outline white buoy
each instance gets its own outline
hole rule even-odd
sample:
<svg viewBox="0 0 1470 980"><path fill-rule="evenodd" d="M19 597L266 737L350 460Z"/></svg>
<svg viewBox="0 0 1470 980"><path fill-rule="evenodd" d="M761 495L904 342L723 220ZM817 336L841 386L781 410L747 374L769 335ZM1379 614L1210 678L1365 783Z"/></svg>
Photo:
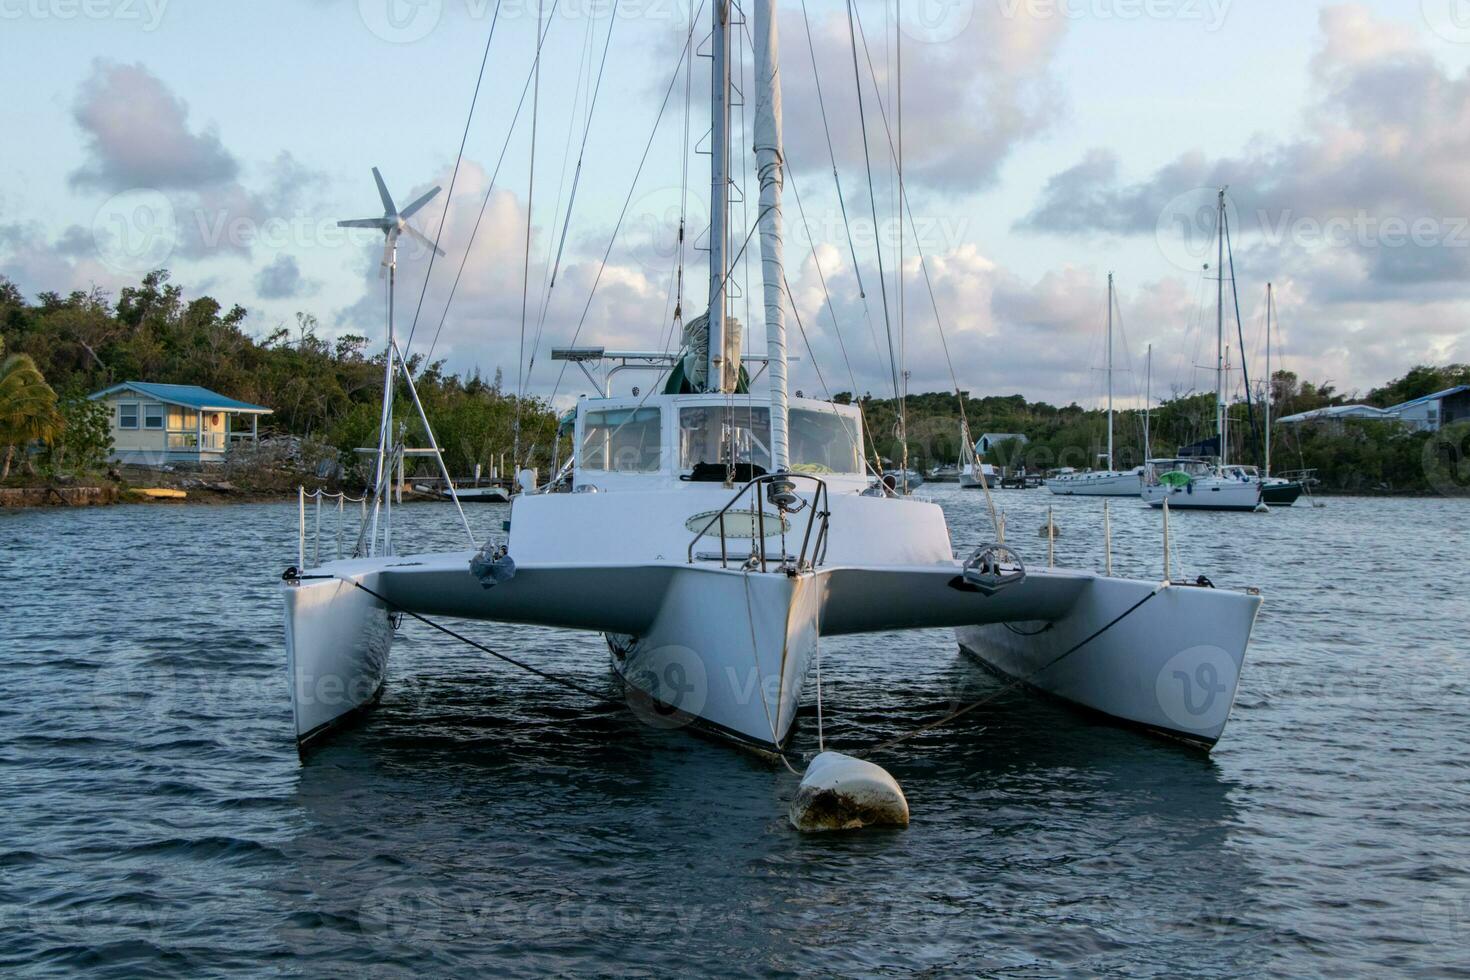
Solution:
<svg viewBox="0 0 1470 980"><path fill-rule="evenodd" d="M799 786L789 812L789 819L795 828L804 832L856 829L872 826L907 826L909 822L909 807L899 784L887 771L877 765L836 752L822 752L812 760Z"/></svg>

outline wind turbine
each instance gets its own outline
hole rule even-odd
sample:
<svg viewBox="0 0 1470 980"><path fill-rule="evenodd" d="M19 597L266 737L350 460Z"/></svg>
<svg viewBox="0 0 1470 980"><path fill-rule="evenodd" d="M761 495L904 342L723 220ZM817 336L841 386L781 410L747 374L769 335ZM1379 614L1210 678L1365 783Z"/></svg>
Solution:
<svg viewBox="0 0 1470 980"><path fill-rule="evenodd" d="M405 233L426 246L437 256L445 254L438 246L409 223L409 219L441 192L437 185L399 212L378 168L374 167L372 173L385 212L382 217L338 221L338 227L376 229L385 235L385 247L380 276L387 274L389 281L385 375L378 444L376 452L376 473L369 553L376 554L380 507L385 511L384 552L391 554L391 517L392 495L384 493L385 459L391 453L397 455L392 429L393 380L395 368L401 366L410 391L452 498L459 508L458 497L415 389L411 375L397 347L394 327L397 251L399 238ZM460 515L468 534L468 524L461 508ZM388 474L391 478L392 461L387 461Z"/></svg>
<svg viewBox="0 0 1470 980"><path fill-rule="evenodd" d="M346 220L337 222L340 228L369 228L381 231L385 236L385 248L382 266L385 272L396 269L396 248L399 237L405 233L441 256L445 254L437 245L408 223L409 219L440 193L442 187L436 186L417 199L401 212L399 212L378 168L374 167L372 173L385 211L383 217Z"/></svg>

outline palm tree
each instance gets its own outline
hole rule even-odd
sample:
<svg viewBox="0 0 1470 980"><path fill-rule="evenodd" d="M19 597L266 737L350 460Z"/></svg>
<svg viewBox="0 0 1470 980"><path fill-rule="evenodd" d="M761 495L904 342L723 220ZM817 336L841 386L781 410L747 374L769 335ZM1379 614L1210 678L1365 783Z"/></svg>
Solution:
<svg viewBox="0 0 1470 980"><path fill-rule="evenodd" d="M4 356L4 342L0 342L0 403L0 447L4 447L3 461L0 465L0 480L7 478L16 449L37 441L52 442L59 436L64 426L64 421L58 409L57 398L30 356L23 354Z"/></svg>

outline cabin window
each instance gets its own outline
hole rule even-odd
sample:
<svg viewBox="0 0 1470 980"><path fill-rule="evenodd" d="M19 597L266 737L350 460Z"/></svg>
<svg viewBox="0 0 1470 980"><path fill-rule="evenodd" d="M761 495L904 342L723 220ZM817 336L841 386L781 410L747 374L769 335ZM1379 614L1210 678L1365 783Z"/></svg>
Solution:
<svg viewBox="0 0 1470 980"><path fill-rule="evenodd" d="M143 410L144 429L164 429L164 406L157 404L146 404Z"/></svg>
<svg viewBox="0 0 1470 980"><path fill-rule="evenodd" d="M860 447L860 422L832 411L791 410L789 414L789 445L790 465L791 471L818 475L827 474L857 474L862 472L862 453Z"/></svg>
<svg viewBox="0 0 1470 980"><path fill-rule="evenodd" d="M168 411L168 428L172 431L195 431L198 424L198 413L193 410L175 406L171 406Z"/></svg>
<svg viewBox="0 0 1470 980"><path fill-rule="evenodd" d="M683 408L680 412L680 467L685 472L690 472L700 463L725 465L749 463L768 473L771 469L770 442L770 408L743 405Z"/></svg>
<svg viewBox="0 0 1470 980"><path fill-rule="evenodd" d="M139 406L135 403L119 403L118 408L118 425L120 429L137 429L139 425Z"/></svg>
<svg viewBox="0 0 1470 980"><path fill-rule="evenodd" d="M652 473L660 470L662 434L660 409L653 407L635 408L634 407L585 412L583 437L579 461L579 469L628 473Z"/></svg>

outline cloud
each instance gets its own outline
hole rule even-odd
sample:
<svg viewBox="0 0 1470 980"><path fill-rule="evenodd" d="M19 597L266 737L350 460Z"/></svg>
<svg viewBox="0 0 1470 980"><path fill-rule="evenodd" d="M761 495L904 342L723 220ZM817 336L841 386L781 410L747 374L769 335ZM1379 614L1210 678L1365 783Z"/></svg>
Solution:
<svg viewBox="0 0 1470 980"><path fill-rule="evenodd" d="M897 32L902 51L904 181L913 188L930 188L950 193L973 193L995 184L999 168L1017 145L1042 133L1061 112L1062 99L1050 69L1066 27L1064 18L1036 17L1023 12L1008 16L1002 4L949 4L962 19L934 38L916 41L914 25ZM844 12L812 17L810 50L802 14L790 8L782 17L785 130L791 164L820 174L831 170L817 89L820 85L839 166L853 186L864 176L862 133L857 114L857 84L854 79L852 35ZM897 62L893 37L883 38L883 22L871 20L855 23L864 112L875 175L891 171L890 136L897 141Z"/></svg>
<svg viewBox="0 0 1470 980"><path fill-rule="evenodd" d="M234 181L241 167L213 129L190 130L188 106L143 65L97 60L75 103L72 116L85 135L88 160L69 176L73 186L115 192L139 188L166 190L194 190Z"/></svg>
<svg viewBox="0 0 1470 980"><path fill-rule="evenodd" d="M264 299L286 299L306 297L314 294L320 289L320 282L304 278L295 257L287 254L278 255L272 263L260 269L255 278L255 287L259 296Z"/></svg>
<svg viewBox="0 0 1470 980"><path fill-rule="evenodd" d="M1237 214L1233 229L1242 239L1264 240L1282 254L1334 246L1356 254L1364 278L1380 286L1461 280L1470 274L1470 174L1462 163L1470 153L1470 73L1453 74L1436 63L1407 30L1376 19L1365 7L1353 4L1325 8L1318 19L1323 41L1311 64L1315 101L1304 114L1299 136L1282 140L1259 139L1238 156L1211 158L1197 150L1185 153L1140 182L1124 183L1118 158L1107 150L1092 150L1079 163L1049 179L1039 202L1016 226L1021 230L1061 234L1165 235L1200 224L1195 205L1210 198L1208 189L1228 184Z"/></svg>

